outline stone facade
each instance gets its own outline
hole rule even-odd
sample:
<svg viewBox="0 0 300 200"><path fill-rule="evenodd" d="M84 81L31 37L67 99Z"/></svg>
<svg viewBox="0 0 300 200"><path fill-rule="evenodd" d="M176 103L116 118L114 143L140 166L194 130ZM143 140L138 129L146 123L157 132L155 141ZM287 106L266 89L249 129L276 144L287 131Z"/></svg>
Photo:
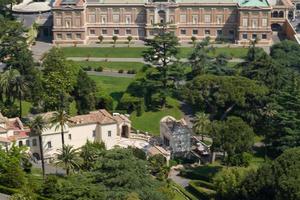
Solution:
<svg viewBox="0 0 300 200"><path fill-rule="evenodd" d="M169 30L174 32L181 41L190 41L193 35L198 39L202 39L208 36L213 39L220 38L225 39L229 39L237 43L249 43L249 39L253 39L258 38L261 43L269 44L272 36L271 23L273 23L272 12L272 7L267 0L212 0L208 1L202 0L166 0L164 1L146 0L62 0L57 0L53 8L53 43L56 44L85 44L91 42L97 42L100 35L106 40L112 41L112 36L117 35L119 41L126 41L128 36L132 36L134 40L142 40L153 37L155 24L163 22L168 24ZM283 4L283 8L284 18L288 16L288 11L289 5Z"/></svg>

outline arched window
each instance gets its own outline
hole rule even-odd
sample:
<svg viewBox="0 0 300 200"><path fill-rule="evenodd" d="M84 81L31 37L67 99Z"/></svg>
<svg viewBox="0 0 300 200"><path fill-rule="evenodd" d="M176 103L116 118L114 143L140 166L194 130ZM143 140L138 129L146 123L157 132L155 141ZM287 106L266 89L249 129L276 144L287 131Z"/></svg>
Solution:
<svg viewBox="0 0 300 200"><path fill-rule="evenodd" d="M278 17L283 18L284 16L284 12L282 11L280 11L278 15Z"/></svg>
<svg viewBox="0 0 300 200"><path fill-rule="evenodd" d="M274 18L277 18L278 16L278 12L276 11L275 10L272 14L273 19Z"/></svg>
<svg viewBox="0 0 300 200"><path fill-rule="evenodd" d="M158 12L159 18L159 22L161 23L165 23L166 21L166 15L165 11L161 10Z"/></svg>

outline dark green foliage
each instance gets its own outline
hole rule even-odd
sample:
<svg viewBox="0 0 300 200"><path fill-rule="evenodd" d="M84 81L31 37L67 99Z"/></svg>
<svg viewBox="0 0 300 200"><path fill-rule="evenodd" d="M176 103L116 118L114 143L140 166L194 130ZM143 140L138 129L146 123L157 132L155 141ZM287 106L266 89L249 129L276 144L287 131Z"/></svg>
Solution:
<svg viewBox="0 0 300 200"><path fill-rule="evenodd" d="M87 171L92 169L93 168L96 161L96 160L104 154L105 146L105 144L103 143L99 143L95 142L93 143L89 141L87 141L85 145L82 147L81 148L80 154L79 154L82 160L81 169L85 170Z"/></svg>
<svg viewBox="0 0 300 200"><path fill-rule="evenodd" d="M128 113L130 113L136 110L137 111L137 115L140 116L144 111L144 102L142 98L137 97L133 96L128 93L124 93L120 101L119 106L120 109L124 109L127 110Z"/></svg>
<svg viewBox="0 0 300 200"><path fill-rule="evenodd" d="M96 100L96 95L97 89L95 81L92 80L87 74L87 73L82 70L80 70L77 76L77 82L74 88L73 94L75 98L77 110L78 110L78 114L86 114L90 112L88 111L95 110Z"/></svg>
<svg viewBox="0 0 300 200"><path fill-rule="evenodd" d="M300 46L295 42L286 40L279 43L275 44L271 47L270 52L271 57L275 59L281 66L294 68L295 69L300 70Z"/></svg>
<svg viewBox="0 0 300 200"><path fill-rule="evenodd" d="M170 169L167 165L165 157L162 155L158 154L153 156L152 156L148 158L150 172L160 180L163 180L167 178Z"/></svg>
<svg viewBox="0 0 300 200"><path fill-rule="evenodd" d="M50 198L58 200L63 200L92 199L99 200L103 199L108 200L112 199L117 200L122 200L128 198L132 193L136 193L141 200L171 200L173 196L169 189L165 184L154 179L149 173L147 169L147 161L138 159L133 153L131 149L116 149L102 152L104 153L99 158L98 156L91 171L73 175L63 179L58 179L57 184L55 180L49 184L58 191L50 194ZM48 184L47 188L49 188Z"/></svg>
<svg viewBox="0 0 300 200"><path fill-rule="evenodd" d="M208 189L201 186L199 182L195 181L191 181L190 180L188 189L191 190L192 193L200 199L207 200L213 199L215 197L216 193L214 190Z"/></svg>
<svg viewBox="0 0 300 200"><path fill-rule="evenodd" d="M253 155L249 153L245 152L241 153L239 153L234 155L230 157L227 157L225 160L225 162L232 166L238 166L247 167L249 166L252 159L253 159Z"/></svg>
<svg viewBox="0 0 300 200"><path fill-rule="evenodd" d="M286 151L280 156L271 163L265 165L258 169L257 173L250 173L248 177L243 182L240 188L240 192L235 199L241 199L246 200L250 199L263 200L269 199L276 200L293 200L300 199L300 148L293 148Z"/></svg>
<svg viewBox="0 0 300 200"><path fill-rule="evenodd" d="M105 109L109 111L112 111L113 109L113 98L111 96L107 95L103 95L99 97L97 101L96 109Z"/></svg>
<svg viewBox="0 0 300 200"><path fill-rule="evenodd" d="M251 116L256 114L263 104L262 103L264 96L268 93L268 89L266 87L258 85L256 82L246 78L237 76L221 76L207 75L203 75L195 78L190 82L188 82L186 86L184 91L184 95L187 101L192 105L196 106L201 109L205 110L205 112L210 113L213 119L225 119L227 115L233 114L237 114L251 122Z"/></svg>
<svg viewBox="0 0 300 200"><path fill-rule="evenodd" d="M211 136L213 140L212 150L220 150L227 153L227 159L225 159L227 165L232 164L247 164L247 159L242 159L243 163L235 162L233 161L238 158L232 156L238 156L236 155L242 154L249 151L254 143L254 133L251 127L240 118L232 116L228 117L226 121L217 121L212 124Z"/></svg>

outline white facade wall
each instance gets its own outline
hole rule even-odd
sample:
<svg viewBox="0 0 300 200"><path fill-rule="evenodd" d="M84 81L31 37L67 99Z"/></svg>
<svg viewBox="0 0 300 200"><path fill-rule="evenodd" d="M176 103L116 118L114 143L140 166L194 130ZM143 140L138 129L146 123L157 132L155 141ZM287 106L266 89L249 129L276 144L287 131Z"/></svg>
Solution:
<svg viewBox="0 0 300 200"><path fill-rule="evenodd" d="M112 149L120 140L120 136L118 136L117 131L117 124L106 124L108 125L103 125L99 126L99 135L97 135L97 140L99 137L99 141L101 141L105 143L107 149ZM110 130L110 134L109 136L109 132Z"/></svg>
<svg viewBox="0 0 300 200"><path fill-rule="evenodd" d="M73 148L79 148L86 144L87 140L93 142L95 141L95 137L93 137L93 135L94 131L96 136L96 132L97 124L91 124L89 125L79 125L72 127L69 128L69 134L68 132L65 136L65 144L70 145L75 147ZM70 134L71 138L70 140L69 136Z"/></svg>

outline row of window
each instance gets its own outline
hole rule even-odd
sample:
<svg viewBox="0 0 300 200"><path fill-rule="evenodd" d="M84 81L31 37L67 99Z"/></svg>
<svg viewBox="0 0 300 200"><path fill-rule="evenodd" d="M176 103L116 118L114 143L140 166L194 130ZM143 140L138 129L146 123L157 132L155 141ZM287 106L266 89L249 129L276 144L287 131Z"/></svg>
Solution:
<svg viewBox="0 0 300 200"><path fill-rule="evenodd" d="M193 29L192 31L192 35L197 35L199 34L199 30L197 29ZM181 29L180 32L181 35L185 35L187 34L187 30L185 29ZM218 30L216 31L217 35L217 36L221 36L223 35L223 31L222 30ZM207 29L208 30L204 30L204 34L206 35L210 35L211 34L211 30ZM234 30L229 30L229 32L228 32L230 36L233 36L234 34Z"/></svg>
<svg viewBox="0 0 300 200"><path fill-rule="evenodd" d="M96 35L96 33L95 29L90 29L89 34L90 35ZM101 32L102 35L106 35L108 34L108 30L106 29L102 29ZM120 30L118 29L114 29L113 32L114 35L118 35L120 34ZM132 30L130 29L126 29L125 32L126 35L130 35L132 34Z"/></svg>
<svg viewBox="0 0 300 200"><path fill-rule="evenodd" d="M251 34L253 35L249 34L249 36L247 33L243 33L242 35L242 39L251 39L256 40L254 39L258 39L260 38L258 38L258 34ZM260 39L266 39L267 39L267 34L261 34L261 38Z"/></svg>
<svg viewBox="0 0 300 200"><path fill-rule="evenodd" d="M215 20L215 21L217 24L221 24L225 22L224 17L224 15L216 15ZM212 15L210 14L205 14L203 17L204 20L202 21L205 23L211 23L212 21ZM197 24L201 22L201 18L197 15L192 15L192 24ZM183 14L181 14L180 17L180 23L186 23L188 22L188 18L187 15ZM228 19L229 22L234 22L236 17L234 16L236 15L231 15Z"/></svg>
<svg viewBox="0 0 300 200"><path fill-rule="evenodd" d="M259 25L258 26L259 19L251 19L251 20L252 23L250 25L249 20L250 21L248 18L243 18L242 21L242 26L245 27L249 27L247 26L251 25L252 29L253 28L257 28ZM262 27L266 27L268 26L268 22L267 18L262 18L261 21L261 25Z"/></svg>
<svg viewBox="0 0 300 200"><path fill-rule="evenodd" d="M73 38L73 37L72 33L66 33L65 35L65 39L68 40L74 39ZM63 35L61 33L57 33L56 35L56 39L58 40L62 40L63 39ZM75 35L75 39L81 39L82 37L81 33L76 33Z"/></svg>

